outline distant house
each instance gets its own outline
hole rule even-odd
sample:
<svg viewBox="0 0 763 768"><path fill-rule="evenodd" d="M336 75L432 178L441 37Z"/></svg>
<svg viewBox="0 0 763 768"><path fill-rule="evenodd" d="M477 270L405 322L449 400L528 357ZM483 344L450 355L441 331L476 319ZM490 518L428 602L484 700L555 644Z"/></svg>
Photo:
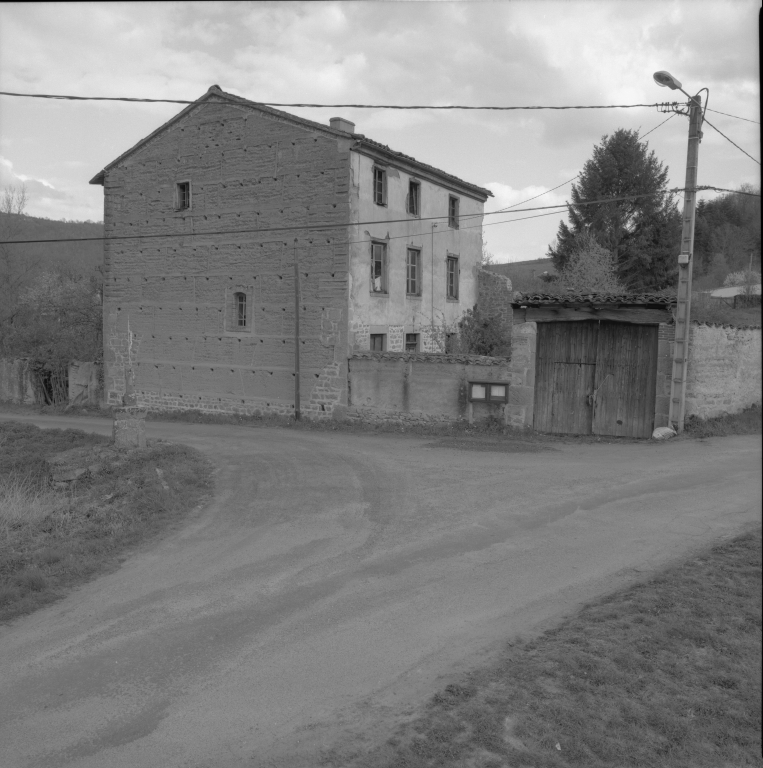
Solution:
<svg viewBox="0 0 763 768"><path fill-rule="evenodd" d="M354 124L339 117L322 124L258 104L211 87L206 94L108 165L90 181L104 186L104 352L106 397L110 404L121 402L127 367L132 368L138 404L156 407L248 412L292 413L295 401L295 306L299 321L300 395L302 410L320 416L347 402L347 359L355 350L440 352L440 336L431 328L453 323L477 301L483 206L490 192L356 133Z"/></svg>
<svg viewBox="0 0 763 768"><path fill-rule="evenodd" d="M558 278L551 258L540 259L519 261L514 262L488 265L485 269L510 279L516 290L524 291L537 286L537 279L546 282L553 282Z"/></svg>

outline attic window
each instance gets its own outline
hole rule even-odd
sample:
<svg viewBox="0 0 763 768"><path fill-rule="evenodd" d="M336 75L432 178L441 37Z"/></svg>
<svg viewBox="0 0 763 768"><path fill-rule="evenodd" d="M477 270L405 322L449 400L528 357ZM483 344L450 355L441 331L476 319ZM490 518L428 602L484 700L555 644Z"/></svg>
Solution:
<svg viewBox="0 0 763 768"><path fill-rule="evenodd" d="M189 180L176 183L176 200L175 202L176 210L186 210L191 208L191 189Z"/></svg>

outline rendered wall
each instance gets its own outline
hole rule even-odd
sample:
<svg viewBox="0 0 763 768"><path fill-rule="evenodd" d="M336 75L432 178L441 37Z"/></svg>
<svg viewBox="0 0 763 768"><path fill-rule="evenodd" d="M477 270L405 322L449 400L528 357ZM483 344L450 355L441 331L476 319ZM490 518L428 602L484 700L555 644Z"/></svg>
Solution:
<svg viewBox="0 0 763 768"><path fill-rule="evenodd" d="M344 413L347 417L367 421L450 421L465 420L468 415L468 381L510 382L509 362L505 359L465 355L382 353L355 353L349 360L350 406ZM479 420L492 415L504 419L504 405L474 404L473 419Z"/></svg>
<svg viewBox="0 0 763 768"><path fill-rule="evenodd" d="M113 406L121 401L128 369L132 367L138 405L152 408L254 413L259 412L294 413L294 271L295 249L300 271L301 405L307 416L329 415L335 403L346 403L348 260L347 237L350 139L295 124L245 106L214 101L198 106L105 173L105 233L110 239L122 235L159 236L106 241L104 287L104 352L106 401ZM245 292L253 326L240 333L233 322L233 293ZM175 210L175 184L191 181L191 210ZM288 232L256 231L296 226L302 228ZM335 229L316 230L318 224L335 224ZM195 234L221 231L227 234Z"/></svg>
<svg viewBox="0 0 763 768"><path fill-rule="evenodd" d="M459 320L465 310L474 306L477 300L477 272L482 250L481 230L483 202L387 164L387 206L376 205L373 200L373 159L354 151L352 155L352 221L377 222L354 228L351 247L350 316L351 335L349 352L368 350L370 346L369 336L373 333L387 334L387 351L404 351L404 333L420 333L421 352L440 352L445 331ZM388 294L371 293L371 241L387 242L388 260ZM421 253L423 277L421 296L406 296L406 256L408 247L419 249ZM446 260L449 255L459 256L459 299L448 299L446 295ZM405 205L411 179L421 183L421 218L408 213ZM448 202L450 193L459 198L461 226L457 229L447 227Z"/></svg>
<svg viewBox="0 0 763 768"><path fill-rule="evenodd" d="M761 403L761 391L763 384L761 373L761 328L739 328L693 324L691 330L686 395L686 416L694 415L704 419L739 412L752 405Z"/></svg>

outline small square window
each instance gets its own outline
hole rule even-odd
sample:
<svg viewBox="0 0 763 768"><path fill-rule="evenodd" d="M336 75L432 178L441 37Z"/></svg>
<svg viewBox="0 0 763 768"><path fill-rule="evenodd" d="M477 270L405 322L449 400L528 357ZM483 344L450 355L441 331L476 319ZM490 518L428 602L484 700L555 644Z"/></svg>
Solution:
<svg viewBox="0 0 763 768"><path fill-rule="evenodd" d="M449 197L448 220L448 226L457 229L459 228L459 198L452 196Z"/></svg>
<svg viewBox="0 0 763 768"><path fill-rule="evenodd" d="M411 181L409 183L409 188L407 212L412 215L418 217L420 216L420 192L421 186L419 182Z"/></svg>
<svg viewBox="0 0 763 768"><path fill-rule="evenodd" d="M419 334L415 333L406 333L405 336L405 352L417 352L419 348Z"/></svg>
<svg viewBox="0 0 763 768"><path fill-rule="evenodd" d="M376 352L381 352L386 351L386 334L370 334L370 350Z"/></svg>
<svg viewBox="0 0 763 768"><path fill-rule="evenodd" d="M377 167L373 167L373 196L375 204L383 206L386 206L387 202L387 174L385 169Z"/></svg>
<svg viewBox="0 0 763 768"><path fill-rule="evenodd" d="M419 249L407 249L406 272L406 294L410 296L421 296L421 255Z"/></svg>
<svg viewBox="0 0 763 768"><path fill-rule="evenodd" d="M191 205L191 193L190 182L178 182L176 185L176 210L183 210L190 209Z"/></svg>
<svg viewBox="0 0 763 768"><path fill-rule="evenodd" d="M447 268L446 273L446 299L458 299L459 293L459 259L455 256L448 256L446 263Z"/></svg>
<svg viewBox="0 0 763 768"><path fill-rule="evenodd" d="M371 293L383 294L387 294L387 247L385 243L371 243Z"/></svg>

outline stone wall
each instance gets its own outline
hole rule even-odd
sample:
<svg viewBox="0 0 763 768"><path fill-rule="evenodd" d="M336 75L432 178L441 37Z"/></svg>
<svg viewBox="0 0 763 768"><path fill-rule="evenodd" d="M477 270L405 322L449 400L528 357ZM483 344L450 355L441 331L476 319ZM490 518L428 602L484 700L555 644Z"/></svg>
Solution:
<svg viewBox="0 0 763 768"><path fill-rule="evenodd" d="M761 375L761 328L736 328L727 326L692 324L690 338L686 396L686 416L693 415L705 419L741 411L753 404L760 404L763 383Z"/></svg>
<svg viewBox="0 0 763 768"><path fill-rule="evenodd" d="M95 406L99 405L101 397L101 387L100 378L101 366L93 362L74 361L69 365L68 374L69 402L73 405L88 405Z"/></svg>
<svg viewBox="0 0 763 768"><path fill-rule="evenodd" d="M511 303L513 299L512 283L508 277L482 269L478 269L478 290L477 305L483 314L488 317L500 317L511 329L513 314Z"/></svg>
<svg viewBox="0 0 763 768"><path fill-rule="evenodd" d="M128 369L132 367L137 405L158 409L196 409L215 412L294 414L295 258L299 265L300 359L300 400L305 416L329 416L335 403L346 403L348 275L347 237L350 139L245 106L218 101L214 98L193 107L105 173L105 217L104 330L105 396L108 405L120 404ZM176 211L176 183L187 181L191 184L191 208ZM247 298L247 327L237 328L234 304L236 292ZM287 232L273 230L280 227L301 227Z"/></svg>
<svg viewBox="0 0 763 768"><path fill-rule="evenodd" d="M533 422L534 393L535 379L537 326L535 322L515 323L512 330L510 369L511 373L511 385L509 391L509 400L507 416L510 424L515 427L521 427L532 428Z"/></svg>
<svg viewBox="0 0 763 768"><path fill-rule="evenodd" d="M0 402L6 402L18 404L31 404L35 402L34 388L28 362L24 359L8 359L0 358Z"/></svg>

